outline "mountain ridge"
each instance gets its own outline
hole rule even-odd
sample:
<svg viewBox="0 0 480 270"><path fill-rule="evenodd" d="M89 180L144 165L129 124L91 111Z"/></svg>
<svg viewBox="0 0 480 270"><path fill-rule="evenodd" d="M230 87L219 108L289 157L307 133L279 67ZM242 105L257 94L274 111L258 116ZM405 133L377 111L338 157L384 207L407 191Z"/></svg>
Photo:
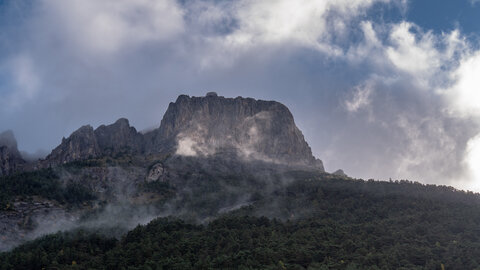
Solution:
<svg viewBox="0 0 480 270"><path fill-rule="evenodd" d="M324 172L322 161L314 157L311 150L302 133L295 124L293 116L286 106L276 101L267 101L250 98L226 98L210 92L207 96L199 97L180 95L175 102L171 102L162 119L159 127L143 134L130 125L126 118L120 118L115 123L108 125L102 125L95 129L89 125L84 126L73 132L67 139L63 138L61 144L55 148L44 160L40 161L40 167L58 166L69 162L104 156L114 156L121 153L133 155L172 154L191 156L208 156L221 151L235 151L238 156L246 160L259 160L296 166L314 167Z"/></svg>

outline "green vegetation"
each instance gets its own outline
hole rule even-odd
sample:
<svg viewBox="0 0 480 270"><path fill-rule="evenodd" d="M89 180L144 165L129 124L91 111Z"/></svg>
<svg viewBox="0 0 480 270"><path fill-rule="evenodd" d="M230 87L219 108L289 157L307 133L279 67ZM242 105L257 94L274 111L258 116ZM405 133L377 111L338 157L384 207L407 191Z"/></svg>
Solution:
<svg viewBox="0 0 480 270"><path fill-rule="evenodd" d="M95 198L95 196L86 188L83 185L75 183L69 183L65 186L59 181L58 177L52 169L43 169L38 171L20 173L2 177L0 177L0 209L7 210L12 207L12 200L19 196L40 196L47 199L51 199L63 203L75 204L84 202Z"/></svg>
<svg viewBox="0 0 480 270"><path fill-rule="evenodd" d="M480 200L478 194L459 191L449 187L426 185L407 181L385 182L355 180L331 175L306 172L289 172L268 181L281 184L272 187L265 186L251 197L252 204L229 213L202 225L187 222L173 218L159 218L144 226L139 226L125 235L118 241L96 233L74 232L52 235L36 240L7 253L0 254L1 269L176 269L480 269ZM239 179L230 179L223 182L211 175L195 190L188 190L192 195L178 201L193 207L196 202L203 207L218 209L218 205L210 205L215 193L220 200L227 200L229 194L239 195L239 191L218 187L229 181L233 183ZM244 184L235 184L239 189L246 188ZM255 188L255 182L251 182L251 189Z"/></svg>
<svg viewBox="0 0 480 270"><path fill-rule="evenodd" d="M88 263L92 266L102 264L101 258L98 254L103 254L107 251L113 249L117 243L116 239L94 233L81 230L77 230L72 232L67 232L54 234L42 237L19 247L10 253L0 254L0 269L43 269L47 266L51 269L85 269ZM77 261L82 264L76 266Z"/></svg>
<svg viewBox="0 0 480 270"><path fill-rule="evenodd" d="M160 195L162 195L166 197L173 196L175 193L175 188L174 188L167 182L165 182L158 180L155 181L147 182L140 185L140 191L147 192L154 192Z"/></svg>

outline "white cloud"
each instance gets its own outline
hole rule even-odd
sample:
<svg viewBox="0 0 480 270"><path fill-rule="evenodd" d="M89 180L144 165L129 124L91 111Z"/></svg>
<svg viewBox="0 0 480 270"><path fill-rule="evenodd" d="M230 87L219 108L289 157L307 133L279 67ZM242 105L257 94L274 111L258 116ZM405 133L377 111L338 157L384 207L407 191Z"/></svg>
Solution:
<svg viewBox="0 0 480 270"><path fill-rule="evenodd" d="M341 56L344 52L341 47L335 44L334 40L348 40L349 23L365 13L367 9L377 2L389 2L389 0L358 0L354 1L340 0L300 0L296 1L284 0L269 0L265 1L239 0L221 9L234 19L236 26L232 32L213 40L216 45L220 43L224 50L231 56L233 51L240 52L253 48L265 46L281 46L290 45L308 48L333 56ZM223 18L215 8L208 8L207 14L214 14L206 17L216 19ZM205 21L205 16L201 16L201 22Z"/></svg>
<svg viewBox="0 0 480 270"><path fill-rule="evenodd" d="M40 80L36 72L34 67L33 60L29 57L25 55L21 55L12 60L12 72L14 77L14 81L15 81L22 94L25 98L30 99L34 97L40 85Z"/></svg>
<svg viewBox="0 0 480 270"><path fill-rule="evenodd" d="M351 51L353 48L353 56L356 57L360 57L363 59L369 56L371 56L372 50L377 49L382 47L381 41L378 39L376 31L373 28L373 23L370 21L361 21L360 26L364 36L364 41L356 47L351 48Z"/></svg>
<svg viewBox="0 0 480 270"><path fill-rule="evenodd" d="M346 58L359 67L368 67L371 77L350 90L349 97L343 104L347 111L356 112L367 109L368 114L360 114L371 126L380 127L392 137L381 155L388 156L394 165L385 171L384 159L376 170L373 165L370 171L373 175L378 171L389 172L391 176L431 183L451 184L463 188L480 189L480 172L475 168L479 164L477 152L480 152L479 130L480 118L480 79L475 75L480 74L480 51L475 51L458 29L447 33L435 34L430 31L425 31L413 23L405 21L389 25L380 25L367 21L360 24L363 35L363 41L350 47ZM375 101L371 98L375 92Z"/></svg>
<svg viewBox="0 0 480 270"><path fill-rule="evenodd" d="M369 107L371 103L371 97L373 90L374 84L373 80L369 80L360 85L355 87L355 89L350 98L345 101L345 106L348 112L356 112L362 109Z"/></svg>
<svg viewBox="0 0 480 270"><path fill-rule="evenodd" d="M53 33L68 42L73 42L69 45L91 53L100 54L108 54L115 53L124 48L150 42L169 40L184 31L183 11L174 0L106 0L102 1L88 0L68 0L62 1L44 0L42 4L48 18L41 18L42 21L49 21L58 33Z"/></svg>
<svg viewBox="0 0 480 270"><path fill-rule="evenodd" d="M447 105L446 112L450 115L470 122L472 126L476 127L477 135L471 137L466 145L463 162L466 167L465 176L459 180L463 181L463 185L467 188L480 191L480 130L478 126L480 122L480 50L476 51L469 50L467 53L462 50L463 54L459 62L451 72L449 76L451 83L448 87L439 90L446 100Z"/></svg>
<svg viewBox="0 0 480 270"><path fill-rule="evenodd" d="M407 73L411 74L418 79L421 83L425 83L425 78L431 77L441 65L439 53L435 46L435 37L431 32L423 33L421 32L416 35L412 31L412 29L419 31L421 30L411 23L403 22L394 26L390 34L390 39L393 44L386 49L386 55L396 68Z"/></svg>
<svg viewBox="0 0 480 270"><path fill-rule="evenodd" d="M454 83L448 88L442 91L450 102L450 113L460 117L476 117L480 122L480 50L471 54L466 55L462 58L458 67L450 74L450 78Z"/></svg>
<svg viewBox="0 0 480 270"><path fill-rule="evenodd" d="M176 153L177 155L188 156L197 156L197 152L196 150L197 146L197 142L196 142L189 137L184 137L179 139L178 140L178 141Z"/></svg>
<svg viewBox="0 0 480 270"><path fill-rule="evenodd" d="M471 5L476 5L474 4L480 3L480 0L470 0Z"/></svg>
<svg viewBox="0 0 480 270"><path fill-rule="evenodd" d="M9 110L13 110L17 109L25 103L31 100L37 96L41 85L41 81L33 60L31 57L25 54L20 54L7 61L5 65L6 67L6 73L11 75L13 84L12 87L11 92L2 98L3 109Z"/></svg>
<svg viewBox="0 0 480 270"><path fill-rule="evenodd" d="M456 133L445 128L444 119L430 115L416 115L411 112L401 112L394 124L396 127L397 132L401 132L404 142L399 154L398 158L393 161L397 169L394 174L398 177L406 177L410 179L425 182L435 181L438 183L451 183L459 179L452 179L452 175L459 178L463 176L457 174L461 161L456 159L455 153L457 148L463 147L458 144L458 138L454 137Z"/></svg>
<svg viewBox="0 0 480 270"><path fill-rule="evenodd" d="M468 168L468 175L466 180L464 184L468 189L479 191L480 189L480 134L470 139L467 144L464 161Z"/></svg>

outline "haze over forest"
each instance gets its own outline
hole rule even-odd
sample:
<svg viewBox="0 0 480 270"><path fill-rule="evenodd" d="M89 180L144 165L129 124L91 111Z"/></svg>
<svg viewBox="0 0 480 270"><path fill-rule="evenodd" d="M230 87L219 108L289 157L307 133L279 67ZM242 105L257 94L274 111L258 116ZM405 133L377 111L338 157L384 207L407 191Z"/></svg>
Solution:
<svg viewBox="0 0 480 270"><path fill-rule="evenodd" d="M336 0L316 1L256 1L128 0L12 1L0 1L0 131L13 130L20 150L33 154L33 158L47 154L81 125L91 124L95 127L126 116L137 130L156 128L169 103L180 94L202 96L209 90L227 97L241 96L282 102L291 110L315 156L322 159L328 172L341 168L354 177L382 179L408 179L424 183L447 184L458 188L480 191L480 76L479 20L480 2L476 0L444 1L372 0L340 1Z"/></svg>

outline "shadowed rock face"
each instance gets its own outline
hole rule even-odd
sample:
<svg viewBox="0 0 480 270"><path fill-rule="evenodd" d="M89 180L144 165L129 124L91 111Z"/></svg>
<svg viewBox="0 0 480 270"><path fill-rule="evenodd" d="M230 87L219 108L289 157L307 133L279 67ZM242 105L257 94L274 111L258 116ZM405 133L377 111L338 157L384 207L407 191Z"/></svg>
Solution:
<svg viewBox="0 0 480 270"><path fill-rule="evenodd" d="M71 134L67 139L63 138L62 143L53 150L46 158L48 165L55 165L83 159L93 158L99 156L101 153L100 149L96 140L93 128L89 125L85 125L87 126L83 126Z"/></svg>
<svg viewBox="0 0 480 270"><path fill-rule="evenodd" d="M278 102L257 100L250 98L226 98L211 94L204 97L191 97L184 95L179 96L176 102L170 104L164 116L159 129L153 131L146 135L146 152L174 152L180 155L192 156L201 155L206 156L229 149L236 149L237 153L244 158L299 165L317 166L323 170L322 162L315 159L301 132L296 126L292 115L286 106Z"/></svg>
<svg viewBox="0 0 480 270"><path fill-rule="evenodd" d="M111 125L106 126L102 125L95 130L94 132L98 145L101 150L102 154L108 155L112 155L117 154L123 152L129 153L136 154L142 153L143 149L143 135L137 132L135 128L130 126L128 120L124 118L121 118Z"/></svg>
<svg viewBox="0 0 480 270"><path fill-rule="evenodd" d="M14 172L20 170L25 163L18 150L16 140L12 131L6 131L0 134L0 177Z"/></svg>
<svg viewBox="0 0 480 270"><path fill-rule="evenodd" d="M135 128L131 127L127 119L122 118L110 125L102 125L95 130L89 125L82 127L70 135L67 139L63 139L61 144L53 150L51 154L46 157L46 165L56 165L77 160L81 160L103 156L112 156L120 153L139 154L143 152L143 135L137 132Z"/></svg>

